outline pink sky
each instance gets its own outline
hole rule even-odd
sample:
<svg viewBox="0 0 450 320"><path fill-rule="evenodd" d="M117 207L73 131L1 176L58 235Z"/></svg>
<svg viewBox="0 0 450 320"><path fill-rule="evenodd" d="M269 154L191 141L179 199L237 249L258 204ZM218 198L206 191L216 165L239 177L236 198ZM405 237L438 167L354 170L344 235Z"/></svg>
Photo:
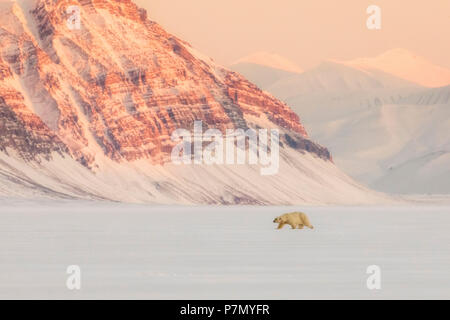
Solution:
<svg viewBox="0 0 450 320"><path fill-rule="evenodd" d="M229 0L225 1L207 0L136 0L134 1L148 10L150 18L158 22L169 31L179 36L220 63L227 65L241 57L257 51L265 51L277 53L290 59L303 68L310 68L325 59L347 60L367 56L374 56L393 48L404 48L424 57L439 65L450 67L450 0L373 0L369 1L363 0ZM371 31L366 28L366 8L373 4L380 6L382 10L382 29L378 31Z"/></svg>

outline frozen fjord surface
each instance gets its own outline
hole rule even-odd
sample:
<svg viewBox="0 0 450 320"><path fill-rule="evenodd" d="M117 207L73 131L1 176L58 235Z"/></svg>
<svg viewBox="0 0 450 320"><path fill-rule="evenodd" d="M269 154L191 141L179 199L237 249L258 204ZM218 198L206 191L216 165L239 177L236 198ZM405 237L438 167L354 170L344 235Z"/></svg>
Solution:
<svg viewBox="0 0 450 320"><path fill-rule="evenodd" d="M220 298L227 299L370 298L450 298L450 206L381 207L160 207L80 202L60 202L37 205L31 202L6 202L0 205L0 298L86 298L213 299ZM272 221L275 216L292 210L302 210L308 213L316 228L312 230L276 230ZM74 264L80 266L82 271L82 290L70 292L66 287L66 267ZM382 268L382 291L369 291L366 287L366 267L375 264Z"/></svg>

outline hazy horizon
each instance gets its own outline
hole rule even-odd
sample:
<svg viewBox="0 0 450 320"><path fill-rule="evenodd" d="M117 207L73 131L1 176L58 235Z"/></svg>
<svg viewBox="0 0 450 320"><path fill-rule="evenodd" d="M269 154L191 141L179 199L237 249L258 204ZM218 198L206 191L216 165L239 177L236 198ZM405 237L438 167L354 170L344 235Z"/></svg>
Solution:
<svg viewBox="0 0 450 320"><path fill-rule="evenodd" d="M319 0L314 2L293 0L258 0L215 2L204 0L154 0L150 2L143 0L134 0L137 4L147 9L150 18L160 24L168 31L182 38L221 64L228 65L242 57L260 51L275 53L290 59L303 69L308 69L327 59L345 60L375 56L394 48L402 48L412 51L436 64L450 68L450 42L446 40L450 38L450 1L436 1L425 3L420 0L407 1L403 0L396 1L382 0L373 1L348 0L345 5L331 0ZM375 4L381 8L382 22L381 30L367 30L366 21L369 16L366 12L367 6Z"/></svg>

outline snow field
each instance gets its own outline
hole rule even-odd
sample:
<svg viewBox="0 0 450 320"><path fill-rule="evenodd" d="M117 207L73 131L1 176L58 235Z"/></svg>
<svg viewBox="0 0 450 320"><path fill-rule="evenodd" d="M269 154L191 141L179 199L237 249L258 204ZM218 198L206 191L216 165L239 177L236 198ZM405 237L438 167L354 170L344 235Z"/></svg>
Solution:
<svg viewBox="0 0 450 320"><path fill-rule="evenodd" d="M193 299L252 299L367 298L371 299L392 298L450 298L450 206L384 207L161 207L81 202L26 203L17 201L3 204L0 208L0 298L51 298L86 299L100 298ZM288 227L278 232L272 221L275 216L295 210L304 210L310 217L315 230L292 230ZM81 291L71 291L66 288L66 270L69 265L78 265L81 269ZM369 265L378 265L381 269L381 290L368 291L366 270Z"/></svg>

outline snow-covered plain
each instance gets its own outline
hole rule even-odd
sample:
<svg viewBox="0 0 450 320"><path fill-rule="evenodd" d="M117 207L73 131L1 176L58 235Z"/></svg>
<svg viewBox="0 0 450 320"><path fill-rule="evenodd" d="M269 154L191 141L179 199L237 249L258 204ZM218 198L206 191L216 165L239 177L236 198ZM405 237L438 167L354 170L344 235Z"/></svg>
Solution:
<svg viewBox="0 0 450 320"><path fill-rule="evenodd" d="M191 207L144 206L93 202L29 202L9 200L0 201L0 298L40 298L90 299L94 298L203 299L238 299L367 298L371 299L392 298L450 298L450 206L419 205L388 207ZM302 210L308 213L314 226L315 230L276 230L272 221L275 216L292 210ZM69 291L66 287L66 267L78 264L81 268L81 291ZM370 265L380 265L382 288L378 291L369 291L366 286L366 268Z"/></svg>

